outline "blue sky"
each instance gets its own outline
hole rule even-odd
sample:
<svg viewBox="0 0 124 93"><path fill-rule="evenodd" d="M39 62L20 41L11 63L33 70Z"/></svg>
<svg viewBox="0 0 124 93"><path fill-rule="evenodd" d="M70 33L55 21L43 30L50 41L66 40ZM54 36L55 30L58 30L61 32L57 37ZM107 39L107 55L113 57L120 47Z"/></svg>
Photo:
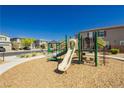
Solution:
<svg viewBox="0 0 124 93"><path fill-rule="evenodd" d="M52 40L54 39L59 40L64 38L65 34L66 34L69 36L73 36L78 32L82 30L90 29L100 27L110 26L119 25L124 25L124 6L0 6L0 32L8 35L12 37L33 37L37 39L43 39Z"/></svg>

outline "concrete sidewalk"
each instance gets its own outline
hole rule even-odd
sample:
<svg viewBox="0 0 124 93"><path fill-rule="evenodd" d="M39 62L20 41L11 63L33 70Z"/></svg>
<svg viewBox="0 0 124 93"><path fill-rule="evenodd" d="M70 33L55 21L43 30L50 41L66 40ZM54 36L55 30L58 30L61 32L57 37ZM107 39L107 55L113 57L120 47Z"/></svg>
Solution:
<svg viewBox="0 0 124 93"><path fill-rule="evenodd" d="M106 58L110 58L118 60L124 61L124 58L122 57L117 56L113 55L105 55ZM93 56L93 54L87 54L85 55L92 56ZM98 54L99 57L103 57L103 55Z"/></svg>
<svg viewBox="0 0 124 93"><path fill-rule="evenodd" d="M19 58L15 56L8 57L7 56L5 61L7 62L5 64L1 64L0 67L0 75L12 68L15 67L15 66L20 64L34 59L43 58L46 56L44 55L40 55L42 56L38 56L29 58Z"/></svg>
<svg viewBox="0 0 124 93"><path fill-rule="evenodd" d="M120 57L112 56L107 55L104 57L115 59L119 60L124 61L124 58ZM100 55L98 56L102 56L104 55Z"/></svg>

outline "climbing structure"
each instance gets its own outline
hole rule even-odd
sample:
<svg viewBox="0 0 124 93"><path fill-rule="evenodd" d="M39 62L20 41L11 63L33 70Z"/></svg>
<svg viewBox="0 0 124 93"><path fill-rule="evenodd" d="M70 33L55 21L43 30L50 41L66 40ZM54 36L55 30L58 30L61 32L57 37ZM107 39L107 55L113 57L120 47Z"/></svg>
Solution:
<svg viewBox="0 0 124 93"><path fill-rule="evenodd" d="M65 40L58 42L50 43L52 42L48 43L48 54L52 54L51 55L50 59L49 57L48 60L53 61L59 60L60 58L59 57L65 54L67 51L68 43L67 45L68 40L67 39L67 35L65 36ZM52 46L54 43L54 47Z"/></svg>
<svg viewBox="0 0 124 93"><path fill-rule="evenodd" d="M104 52L102 53L103 55L103 62L105 65L105 50L106 44L103 37L102 38L98 36L99 31L98 33L97 31L95 32L87 32L79 33L78 36L78 63L81 64L79 63L84 63L83 56L86 55L86 52L93 53L94 53L94 58L95 66L98 66L98 52Z"/></svg>

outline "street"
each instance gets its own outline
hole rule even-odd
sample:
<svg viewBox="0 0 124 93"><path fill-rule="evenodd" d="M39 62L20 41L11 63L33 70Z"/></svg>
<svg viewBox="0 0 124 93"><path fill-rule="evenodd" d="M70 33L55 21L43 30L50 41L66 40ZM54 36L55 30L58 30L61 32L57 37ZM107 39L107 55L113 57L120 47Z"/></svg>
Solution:
<svg viewBox="0 0 124 93"><path fill-rule="evenodd" d="M17 51L5 52L0 52L0 57L7 56L11 56L23 54L34 52L46 52L48 50L42 50L38 49L36 50L23 50Z"/></svg>

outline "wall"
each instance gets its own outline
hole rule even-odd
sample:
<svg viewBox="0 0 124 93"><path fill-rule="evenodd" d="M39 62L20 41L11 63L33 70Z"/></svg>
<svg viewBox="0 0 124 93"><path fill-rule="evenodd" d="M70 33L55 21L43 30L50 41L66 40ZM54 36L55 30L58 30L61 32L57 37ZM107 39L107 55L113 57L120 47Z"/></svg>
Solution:
<svg viewBox="0 0 124 93"><path fill-rule="evenodd" d="M111 46L111 48L119 48L121 52L124 52L124 46L122 46L120 45L120 41L124 41L124 27L119 27L121 28L116 27L118 28L111 28L107 29L97 30L98 31L106 31L106 35L105 39L108 43L109 41L109 43ZM84 38L88 35L86 33L88 32L85 33L81 33L81 34L83 37ZM88 46L84 46L85 48ZM94 30L92 31L97 31L95 30ZM86 45L86 44L85 43L85 45Z"/></svg>
<svg viewBox="0 0 124 93"><path fill-rule="evenodd" d="M0 42L0 46L5 48L7 52L8 51L11 51L11 46L10 37L4 36L5 35L0 35L0 39L1 37Z"/></svg>
<svg viewBox="0 0 124 93"><path fill-rule="evenodd" d="M109 42L111 46L111 48L120 48L120 51L123 52L124 52L124 46L122 46L120 45L120 41L124 41L124 28L120 28L122 29L118 29L106 30L107 31L106 36L106 40L109 41Z"/></svg>

